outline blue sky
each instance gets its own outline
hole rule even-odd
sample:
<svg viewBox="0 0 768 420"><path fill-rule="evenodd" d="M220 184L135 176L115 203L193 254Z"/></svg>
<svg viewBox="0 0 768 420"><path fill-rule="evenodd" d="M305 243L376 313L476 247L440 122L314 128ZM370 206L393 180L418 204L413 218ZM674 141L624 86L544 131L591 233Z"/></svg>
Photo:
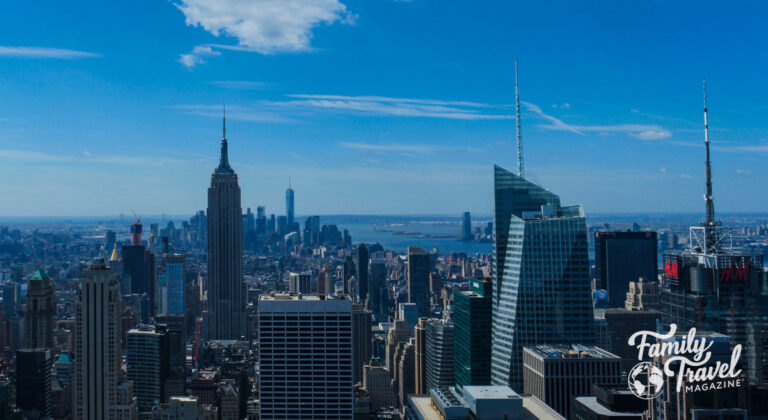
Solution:
<svg viewBox="0 0 768 420"><path fill-rule="evenodd" d="M704 168L701 80L708 79L715 198L717 211L768 211L768 122L767 118L768 30L764 22L768 7L757 2L563 2L411 0L139 0L131 2L3 2L0 14L0 216L72 215L153 214L188 214L205 207L206 189L218 158L221 105L227 104L231 163L240 176L244 207L267 206L267 213L284 213L284 190L290 175L296 190L296 214L408 214L492 212L492 164L515 168L514 57L519 59L526 176L559 194L565 203L580 203L590 212L703 211Z"/></svg>

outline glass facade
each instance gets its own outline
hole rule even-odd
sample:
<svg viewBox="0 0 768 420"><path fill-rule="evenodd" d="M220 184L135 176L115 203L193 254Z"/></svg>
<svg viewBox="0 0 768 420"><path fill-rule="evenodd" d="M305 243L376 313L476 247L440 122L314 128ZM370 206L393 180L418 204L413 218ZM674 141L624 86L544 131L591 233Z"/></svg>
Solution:
<svg viewBox="0 0 768 420"><path fill-rule="evenodd" d="M585 217L580 206L561 207L557 196L496 166L496 214L497 224L508 214L506 236L496 235L497 267L499 255L503 257L503 270L497 268L493 304L491 379L494 385L508 385L518 391L522 391L522 350L524 346L564 343L594 344L595 338L589 278L589 265Z"/></svg>

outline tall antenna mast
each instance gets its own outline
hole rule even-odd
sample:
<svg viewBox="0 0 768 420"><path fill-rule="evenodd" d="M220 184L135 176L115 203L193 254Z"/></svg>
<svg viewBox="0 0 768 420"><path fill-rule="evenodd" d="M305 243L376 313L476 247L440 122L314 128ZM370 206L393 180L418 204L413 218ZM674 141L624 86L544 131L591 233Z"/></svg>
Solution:
<svg viewBox="0 0 768 420"><path fill-rule="evenodd" d="M706 218L705 222L706 234L706 245L708 249L714 246L717 240L714 228L716 226L712 187L710 153L710 147L708 129L708 112L706 98L706 80L703 80L703 87L704 119L705 148L706 152L706 160L705 164L706 168L706 195L704 196L706 203Z"/></svg>
<svg viewBox="0 0 768 420"><path fill-rule="evenodd" d="M519 89L518 82L518 71L517 60L515 57L515 92L516 114L516 126L517 148L518 172L519 176L522 177L524 176L523 165L522 142L521 120L520 117Z"/></svg>
<svg viewBox="0 0 768 420"><path fill-rule="evenodd" d="M223 133L223 139L226 139L226 108L224 104L223 106L223 127L222 125Z"/></svg>

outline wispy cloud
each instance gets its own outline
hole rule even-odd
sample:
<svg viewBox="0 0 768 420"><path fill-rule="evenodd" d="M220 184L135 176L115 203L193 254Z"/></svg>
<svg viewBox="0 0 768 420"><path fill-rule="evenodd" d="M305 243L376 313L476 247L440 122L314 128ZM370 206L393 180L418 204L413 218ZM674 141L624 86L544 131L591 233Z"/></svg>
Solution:
<svg viewBox="0 0 768 420"><path fill-rule="evenodd" d="M739 151L759 153L768 153L768 144L763 144L761 145L740 146L736 146L728 149Z"/></svg>
<svg viewBox="0 0 768 420"><path fill-rule="evenodd" d="M389 116L438 118L468 120L514 119L514 116L498 113L499 109L505 107L475 102L383 97L377 96L354 96L297 94L288 96L295 99L284 101L274 101L270 103L274 106L323 110Z"/></svg>
<svg viewBox="0 0 768 420"><path fill-rule="evenodd" d="M438 152L483 152L483 149L478 148L444 145L418 144L408 143L399 143L377 144L357 142L338 142L339 146L346 148L369 152L391 152L409 155L420 154L424 154Z"/></svg>
<svg viewBox="0 0 768 420"><path fill-rule="evenodd" d="M220 55L220 52L214 51L211 47L206 45L196 46L190 54L184 54L180 55L178 61L186 67L191 68L197 65L205 62L203 57L216 56Z"/></svg>
<svg viewBox="0 0 768 420"><path fill-rule="evenodd" d="M238 121L255 122L264 122L277 123L296 122L295 120L286 116L279 112L268 107L250 107L235 105L227 105L227 119ZM207 104L194 104L192 105L179 105L172 107L178 109L187 114L208 117L221 118L222 114L222 104L215 105Z"/></svg>
<svg viewBox="0 0 768 420"><path fill-rule="evenodd" d="M40 47L6 46L0 46L0 57L34 58L65 59L73 59L84 58L99 57L99 54L89 52L67 49Z"/></svg>
<svg viewBox="0 0 768 420"><path fill-rule="evenodd" d="M734 173L744 175L748 175L752 173L752 171L750 170L740 169L736 169L735 168Z"/></svg>
<svg viewBox="0 0 768 420"><path fill-rule="evenodd" d="M145 166L163 166L173 164L184 164L189 162L186 160L166 157L161 159L151 157L137 156L105 155L94 154L88 151L84 151L82 156L65 155L45 153L35 151L19 149L0 149L0 161L7 161L27 163L52 163L56 162L87 163L94 163L118 165Z"/></svg>
<svg viewBox="0 0 768 420"><path fill-rule="evenodd" d="M259 90L268 88L270 86L268 83L255 81L212 81L211 84L218 87L227 89L244 90Z"/></svg>
<svg viewBox="0 0 768 420"><path fill-rule="evenodd" d="M237 45L208 45L207 47L253 51L264 54L307 51L311 49L312 30L317 26L333 24L337 22L349 24L354 22L355 15L348 11L345 5L337 0L252 0L247 2L239 0L181 0L174 5L184 14L187 25L202 28L215 36L227 36L237 39ZM202 59L197 51L182 55L179 61L191 68L187 63L200 64Z"/></svg>
<svg viewBox="0 0 768 420"><path fill-rule="evenodd" d="M543 128L555 130L566 131L582 135L588 132L594 132L603 134L616 133L624 134L642 140L660 140L669 138L672 135L670 131L660 126L651 124L629 124L607 125L577 125L569 124L558 118L543 112L539 106L528 102L522 102L526 107L530 111L549 122L549 124L543 125Z"/></svg>

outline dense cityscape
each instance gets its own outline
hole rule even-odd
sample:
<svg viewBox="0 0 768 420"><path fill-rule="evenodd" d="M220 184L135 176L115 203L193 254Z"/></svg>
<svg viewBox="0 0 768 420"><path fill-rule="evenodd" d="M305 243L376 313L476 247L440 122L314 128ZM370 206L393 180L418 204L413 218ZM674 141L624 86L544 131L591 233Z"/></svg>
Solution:
<svg viewBox="0 0 768 420"><path fill-rule="evenodd" d="M0 417L6 419L559 419L750 419L768 417L768 276L763 264L768 253L768 219L761 215L729 215L725 225L716 217L710 170L709 140L706 136L706 206L703 221L687 228L685 216L588 218L580 206L561 203L559 196L524 178L520 137L517 173L494 165L495 212L491 220L472 221L471 214L391 223L371 222L368 230L391 236L404 236L413 244L404 249L389 249L380 243L362 243L342 225L321 223L321 216L296 217L295 203L302 200L289 183L283 212L268 214L263 206L243 211L237 173L230 164L225 117L218 164L211 176L207 207L186 220L143 221L140 215L101 220L20 221L0 228L0 280L3 294L0 316ZM691 327L710 341L711 362L738 364L739 370L725 387L704 384L692 374L676 389L674 376L653 380L667 360L648 354L639 361L630 337L638 331L670 331L661 341L683 344ZM419 247L434 240L476 246L474 253ZM425 221L449 227L451 235L423 233ZM660 389L643 399L652 385ZM741 358L730 356L738 346Z"/></svg>

